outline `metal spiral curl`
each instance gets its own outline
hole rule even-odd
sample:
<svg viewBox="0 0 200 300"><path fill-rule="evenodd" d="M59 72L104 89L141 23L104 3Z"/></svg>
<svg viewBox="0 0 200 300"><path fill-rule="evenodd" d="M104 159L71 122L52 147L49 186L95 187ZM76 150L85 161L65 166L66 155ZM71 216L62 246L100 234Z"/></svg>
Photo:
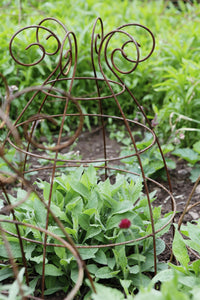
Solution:
<svg viewBox="0 0 200 300"><path fill-rule="evenodd" d="M105 35L103 23L100 17L96 19L92 30L91 43L91 63L94 77L76 77L76 71L78 63L78 47L75 33L69 30L58 20L54 18L45 18L39 24L25 27L17 31L10 40L10 53L15 62L23 66L31 67L43 62L46 56L58 56L58 63L40 86L30 87L9 96L7 102L11 106L13 101L24 94L29 95L27 103L16 118L14 124L0 111L0 117L9 130L3 145L8 143L24 155L23 164L19 170L5 158L2 148L0 154L11 170L16 176L10 175L12 184L18 177L29 192L34 192L45 207L47 211L45 223L45 228L39 228L35 226L17 221L15 214L15 209L20 203L11 204L6 189L7 181L0 178L1 190L6 196L7 204L4 210L14 215L12 223L16 225L19 231L15 236L11 232L5 231L1 225L0 230L11 260L15 276L18 272L17 267L9 250L9 243L4 233L17 237L20 242L23 259L26 270L26 283L29 281L22 240L43 245L43 264L41 294L43 300L45 288L44 280L45 276L45 259L47 246L63 247L68 249L76 258L79 270L79 278L75 287L65 299L73 299L82 283L84 270L89 278L94 289L93 283L85 265L78 252L78 248L96 248L111 247L143 240L149 238L153 238L154 252L154 265L155 273L157 272L156 249L155 239L157 234L172 222L176 209L176 204L172 194L170 179L165 160L157 137L148 119L142 106L125 83L121 76L130 74L135 71L138 65L150 57L155 47L155 39L153 33L146 27L139 24L131 23L121 26ZM51 200L56 170L63 167L77 167L81 165L88 166L92 163L94 165L102 162L103 166L97 167L105 170L105 178L109 178L109 172L114 170L122 173L140 175L112 165L126 158L137 156L139 167L141 171L150 214L152 233L138 239L127 241L123 243L117 243L105 245L75 245L72 239L66 232L61 222L54 214L51 208ZM58 159L58 152L77 142L84 126L85 118L97 118L101 127L103 150L102 159L92 159L86 158L74 160L70 159ZM133 148L132 153L123 156L109 157L107 149L106 134L106 126L108 118L123 123L131 140ZM168 222L158 229L155 228L147 181L152 182L160 188L164 189L171 200L173 213ZM157 182L146 177L140 155L157 144L164 162L169 184L169 190ZM35 42L29 44L25 50L35 47L39 48L42 56L34 62L26 63L17 58L14 49L15 38L23 31L35 29ZM61 123L59 128L55 146L48 147L36 140L34 135L39 121L48 120L57 126L56 118L61 118ZM25 179L25 174L30 174L35 171L39 172L46 170L50 175L50 189L48 203L36 192L32 183ZM118 99L124 92L128 92L134 105L143 114L146 125L126 118ZM138 28L148 33L151 41L150 50L143 59L140 54L141 44L130 34L125 30L131 28ZM131 127L133 125L151 133L153 141L143 149L138 149ZM73 95L72 90L75 83L84 80L91 81L96 89L95 93L88 96L80 95ZM44 241L40 242L22 236L18 227L26 226L37 230L45 234ZM65 120L71 116L78 119L76 131L63 142L64 126ZM62 112L52 115L45 111L45 104L49 99L65 104ZM50 214L64 234L66 240L59 238L48 230ZM98 102L100 110L95 113L83 113L82 107L85 101ZM118 116L106 114L103 107L103 102L113 100L119 112ZM48 33L46 40L54 39L57 45L56 50L52 52L47 51L42 41L42 32ZM41 101L36 114L31 114L24 120L24 116L38 95L41 95ZM27 162L30 157L37 160L41 158L48 161L48 166L42 167L34 166L28 169ZM110 53L108 49L111 43L118 34L126 38L122 45L114 48ZM116 56L120 57L131 65L129 70L123 70L117 66ZM51 22L62 28L63 38L47 27L46 22ZM131 45L136 55L135 59L128 56L126 49ZM26 146L21 143L18 132L19 128L23 129ZM116 80L108 79L105 70L105 63L109 71L115 76ZM60 244L47 243L47 239L49 235L58 240ZM69 87L65 90L57 87L56 84L69 82ZM78 112L71 114L67 111L71 102ZM45 153L38 152L37 149L53 151L54 158ZM109 92L103 94L101 85L105 84ZM121 91L115 92L113 86L118 86ZM0 224L6 221L0 218ZM62 161L62 166L57 164ZM99 26L100 31L96 32ZM101 73L101 77L96 75ZM22 201L27 201L25 197Z"/></svg>

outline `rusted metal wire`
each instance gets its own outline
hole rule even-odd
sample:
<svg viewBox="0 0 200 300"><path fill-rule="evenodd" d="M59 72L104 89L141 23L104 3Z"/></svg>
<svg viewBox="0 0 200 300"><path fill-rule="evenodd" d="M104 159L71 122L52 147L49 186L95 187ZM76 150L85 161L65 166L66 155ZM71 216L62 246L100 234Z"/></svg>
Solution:
<svg viewBox="0 0 200 300"><path fill-rule="evenodd" d="M45 262L47 246L63 247L69 250L76 259L79 270L79 277L75 286L65 299L73 299L82 284L84 270L89 279L94 290L95 288L86 266L78 251L79 248L95 248L112 247L135 242L149 238L153 238L154 256L154 271L157 272L156 249L156 235L172 222L176 209L176 204L173 197L169 174L163 153L157 137L149 120L142 106L125 83L122 76L132 73L137 67L139 63L143 62L151 56L155 47L155 39L153 34L147 27L134 23L126 24L104 35L103 21L97 17L92 30L91 47L91 62L93 73L93 77L76 77L76 71L78 63L78 49L76 35L70 31L58 20L54 18L45 18L39 24L25 27L17 31L11 39L10 44L10 54L17 64L24 66L34 66L42 62L46 56L58 56L58 62L56 66L40 86L30 87L11 95L7 90L7 108L14 99L23 95L27 95L27 103L17 117L14 123L0 110L1 125L7 125L8 133L0 152L1 157L7 164L14 175L10 176L12 184L18 177L29 193L35 192L47 211L44 229L27 223L19 222L15 216L15 208L21 203L26 201L27 197L14 204L10 203L6 190L9 174L3 174L0 178L2 190L6 196L7 202L3 212L13 214L13 221L0 219L0 222L11 222L18 228L23 225L44 233L44 242L26 238L17 229L17 235L10 232L0 227L12 263L13 260L12 254L9 250L9 243L5 233L18 238L23 252L23 240L43 245L43 261L41 295L41 299L44 299L45 285ZM105 171L105 178L109 178L109 172L114 170L118 172L139 175L114 165L126 158L137 157L139 167L141 172L150 215L152 233L140 238L120 243L101 245L75 245L72 239L67 233L62 223L55 215L51 208L51 202L56 169L64 167L76 167L93 165ZM102 129L103 159L98 159L59 159L58 153L78 140L84 126L85 118L97 118ZM109 157L106 141L106 125L108 119L123 123L133 146L133 151L129 155ZM161 228L155 229L152 207L150 201L150 193L147 181L152 182L168 193L172 206L172 216ZM161 154L166 172L169 186L169 190L162 185L149 178L145 174L141 158L141 154L147 151L156 143ZM35 33L35 42L31 42L25 49L29 50L35 47L39 49L42 56L33 62L25 63L19 59L15 50L15 39L21 34L32 29ZM32 183L25 179L25 175L37 171L39 178L40 171L48 170L50 177L50 189L48 203L44 201L43 197L37 193ZM45 120L51 122L58 128L55 146L47 146L35 139L38 123ZM126 92L135 106L142 115L147 124L142 124L134 120L127 119L118 98ZM133 27L145 31L151 42L150 51L145 57L141 57L140 50L141 46L129 32ZM143 149L138 149L131 127L136 126L143 130L148 131L152 136L152 142ZM3 148L8 144L23 154L23 165L18 169L5 158ZM83 80L92 82L96 90L94 94L86 95L73 95L73 87L75 83ZM64 126L65 122L70 116L77 119L75 132L70 137L66 137ZM63 110L56 114L49 114L45 104L49 101L61 101ZM64 234L66 241L48 230L50 214ZM119 115L107 115L103 107L103 102L113 100L119 112ZM85 102L97 102L99 110L95 113L84 113L82 107ZM31 158L48 160L48 166L42 167L35 166L27 167L27 162ZM53 39L56 44L56 49L48 52L42 39L44 31L47 35L46 40ZM109 46L118 34L123 37L123 43L110 51ZM63 33L63 38L46 26L50 22L60 26ZM116 59L117 54L131 66L128 70L122 70ZM40 97L40 103L37 108L37 113L32 114L30 108L35 105L36 97ZM52 236L60 242L60 244L47 243L47 236ZM132 45L134 58L127 54L126 49ZM105 65L115 79L108 79L105 70ZM22 143L18 132L22 129L26 143ZM77 112L69 113L69 104L73 104ZM54 158L45 153L37 150L47 150L54 153ZM28 285L29 280L24 257L24 264L26 271L26 281ZM56 86L61 83L66 85L65 89ZM15 277L17 273L17 266L13 265ZM106 88L106 96L102 86ZM119 88L116 93L114 86ZM60 126L57 120L61 119ZM60 166L59 162L65 163ZM97 28L101 29L97 33ZM99 166L100 161L103 165Z"/></svg>

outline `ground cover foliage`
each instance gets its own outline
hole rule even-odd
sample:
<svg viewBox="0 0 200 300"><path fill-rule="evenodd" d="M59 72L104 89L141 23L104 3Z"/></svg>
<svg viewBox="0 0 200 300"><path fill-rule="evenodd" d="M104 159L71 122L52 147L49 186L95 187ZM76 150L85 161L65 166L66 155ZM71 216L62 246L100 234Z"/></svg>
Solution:
<svg viewBox="0 0 200 300"><path fill-rule="evenodd" d="M200 6L194 0L192 4L179 1L179 8L168 1L115 1L115 5L110 5L110 1L66 1L40 1L27 0L10 3L3 1L0 11L1 15L0 34L0 71L6 78L10 86L14 85L20 90L28 86L41 84L50 72L54 61L48 58L45 62L32 68L18 67L9 55L8 45L11 37L20 27L36 24L44 17L56 17L77 34L80 55L78 65L77 75L88 76L88 63L90 59L90 45L91 27L96 17L101 16L107 31L129 22L138 22L150 28L156 39L156 49L151 59L140 65L132 76L126 76L126 83L143 106L148 116L155 126L156 132L161 140L165 154L170 153L187 161L192 168L191 179L194 183L199 176L200 167L199 126L200 93L199 76L199 46ZM182 234L176 229L173 245L173 252L179 265L169 263L159 264L159 273L151 280L154 265L152 247L152 241L149 239L136 243L111 249L80 249L81 256L87 261L88 268L96 282L97 294L90 291L85 295L85 299L132 299L141 300L151 296L158 300L177 299L199 299L200 295L199 281L200 263L199 259L192 262L188 251L188 247L200 256L200 244L199 239L200 229L199 220L195 224L189 223L181 227ZM142 195L142 181L118 176L115 184L111 185L109 181L97 183L96 171L92 167L88 170L78 169L75 174L63 174L55 179L53 205L58 218L64 222L66 230L78 244L93 244L124 241L132 236L141 237L150 232L149 217L146 200ZM73 257L62 248L49 246L47 253L46 294L51 294L59 290L65 291L76 282L77 270ZM41 272L42 250L39 244L31 245L28 241L25 245L26 258L29 264L29 272L35 276L29 287L24 286L24 290L30 295L37 289ZM26 202L16 210L18 220L32 220L33 224L43 226L45 210L33 192ZM1 295L2 299L18 299L17 282L6 286L3 281L13 275L7 263L7 255L1 240L0 251L1 260L0 281L0 291L9 290L9 296ZM163 164L153 149L148 156L143 158L146 163L145 175L151 176L163 168ZM129 143L126 139L126 132L120 130L110 121L111 136L123 144L122 153L129 153ZM129 99L122 99L120 105L128 118L142 121L142 117L131 105ZM10 118L14 119L20 108L25 106L26 97L14 100L10 108ZM161 206L153 209L155 223L159 227L170 218L170 213L161 217ZM21 265L21 257L16 237L12 236L9 240L16 258ZM38 241L42 240L42 234L22 226L24 236L33 238ZM43 190L44 198L48 198L49 183L41 181L37 185ZM88 88L81 82L76 87L77 94L88 94ZM119 225L121 219L129 219L132 224L130 228L122 230ZM165 244L157 235L157 256L164 250ZM52 219L49 230L63 236ZM16 198L10 195L12 202L24 196L25 191L18 189ZM15 225L5 223L6 230L16 235ZM51 128L45 125L42 129L44 136L50 136ZM108 114L114 115L113 107L105 107ZM3 85L0 89L0 96L3 101L4 94ZM32 61L34 54L30 52L26 59ZM169 159L168 166L174 168L174 162ZM127 160L127 166L132 166L135 161ZM23 267L18 277L23 281ZM9 157L15 157L17 164L16 154L8 152ZM73 184L72 176L77 176L77 183ZM86 107L85 111L95 110L95 107ZM97 124L88 122L88 129ZM161 289L154 285L161 281ZM1 167L6 169L6 165L1 160ZM48 108L55 112L59 107ZM151 196L152 204L155 199L153 193ZM84 286L91 286L86 280ZM135 203L139 196L141 201ZM148 144L148 135L145 140ZM8 215L3 218L9 219ZM146 41L144 36L144 46Z"/></svg>
<svg viewBox="0 0 200 300"><path fill-rule="evenodd" d="M133 75L126 77L126 83L133 92L135 96L142 104L149 117L153 119L157 116L156 122L159 134L163 137L165 143L172 136L185 147L192 146L199 138L199 121L198 117L199 103L199 65L198 56L200 44L198 37L199 27L199 5L193 1L193 5L179 1L179 9L169 1L120 1L112 8L109 1L101 1L95 4L91 1L68 1L67 6L62 0L57 3L40 1L28 1L8 3L4 2L1 8L1 29L0 69L2 74L7 78L9 85L16 85L20 90L26 86L41 84L52 69L53 58L47 57L45 62L30 68L17 66L10 56L8 46L11 36L21 27L39 23L43 17L56 17L78 36L79 57L77 75L89 76L88 63L90 66L90 46L91 28L95 18L99 16L103 19L107 33L124 23L136 22L146 26L154 33L156 40L156 48L152 57L144 63L139 65ZM130 119L142 117L131 107L131 102L122 100L121 105L123 110ZM15 100L11 108L11 119L15 114L17 110L26 103L26 99ZM76 88L76 93L85 94L93 90L93 86L85 87L82 81ZM22 60L34 61L34 49L28 54L21 50ZM146 36L140 38L143 52L147 47ZM116 113L109 106L105 108L111 115ZM92 109L86 106L85 111Z"/></svg>

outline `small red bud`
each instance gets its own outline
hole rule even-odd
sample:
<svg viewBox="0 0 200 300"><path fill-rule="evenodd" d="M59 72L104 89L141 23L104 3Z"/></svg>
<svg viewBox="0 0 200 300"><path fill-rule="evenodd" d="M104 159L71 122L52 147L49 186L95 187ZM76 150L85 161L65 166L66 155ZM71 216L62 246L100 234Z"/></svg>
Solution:
<svg viewBox="0 0 200 300"><path fill-rule="evenodd" d="M122 229L126 229L130 227L131 225L131 221L128 219L122 219L119 225L120 228Z"/></svg>

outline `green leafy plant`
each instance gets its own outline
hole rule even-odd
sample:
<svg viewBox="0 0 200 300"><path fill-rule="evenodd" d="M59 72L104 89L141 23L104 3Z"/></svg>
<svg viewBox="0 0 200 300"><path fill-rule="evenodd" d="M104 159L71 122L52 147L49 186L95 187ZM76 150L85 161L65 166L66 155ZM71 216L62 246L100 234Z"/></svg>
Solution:
<svg viewBox="0 0 200 300"><path fill-rule="evenodd" d="M200 172L200 164L199 166L200 158L200 143L199 141L194 144L192 149L188 148L179 148L173 151L172 154L179 157L179 158L183 159L188 162L188 165L192 167L190 173L191 171L191 175L190 178L192 182L194 182L198 179Z"/></svg>
<svg viewBox="0 0 200 300"><path fill-rule="evenodd" d="M92 76L92 69L88 69L90 58L90 39L93 21L99 16L104 20L105 32L112 30L120 24L132 22L141 23L149 28L155 34L156 42L155 53L145 63L141 63L132 75L126 75L125 80L128 87L133 91L135 96L143 106L150 119L157 113L159 122L158 133L166 141L171 133L169 122L171 112L182 114L198 122L199 100L199 86L198 82L199 66L199 13L200 7L194 0L192 6L188 3L182 5L180 10L169 1L166 7L166 2L161 0L155 1L124 1L118 0L115 6L111 9L109 1L95 4L89 0L85 1L75 0L77 1L68 1L68 8L67 12L70 16L69 30L74 31L77 36L80 56L78 63L77 76ZM52 69L55 63L53 58L46 57L44 62L31 68L17 66L9 55L8 46L11 37L17 29L27 25L38 24L38 11L45 17L54 16L65 24L66 16L62 14L65 9L65 1L60 1L58 6L52 1L44 2L32 1L31 6L25 1L22 5L22 10L15 2L8 4L3 4L1 10L1 34L0 65L1 73L7 78L9 85L15 84L20 90L25 87L42 83ZM121 107L128 117L133 119L136 115L135 105L130 101L128 96L124 96L120 101ZM94 86L81 80L75 83L74 91L76 95L81 95L94 93ZM12 119L25 105L28 99L24 98L16 99L12 102L10 115ZM199 139L199 135L194 132L187 132L186 137L182 143L185 147L193 144ZM142 54L149 47L145 35L139 35L139 41L142 46ZM112 115L118 113L115 107L104 102L105 113ZM27 58L27 52L22 50L20 55L26 59L33 60L35 54L32 50ZM59 111L59 106L56 102L48 106L49 113ZM85 112L97 111L97 107L84 103ZM177 129L184 127L191 127L190 121L182 120L178 125ZM44 133L50 134L49 123L43 129ZM104 70L110 79L115 79L106 69ZM87 18L88 26L84 25ZM199 128L197 122L195 128ZM36 105L31 109L35 110ZM137 36L137 31L133 33Z"/></svg>
<svg viewBox="0 0 200 300"><path fill-rule="evenodd" d="M164 173L162 173L164 166L163 160L160 153L158 148L155 147L157 146L152 146L151 148L140 155L142 164L144 169L145 176L152 177L163 175L163 179L165 177ZM138 166L137 162L137 158L138 157L135 156L120 160L125 164L126 171L127 170L137 173L141 174L141 172ZM143 135L141 139L141 132L140 135L140 141L136 142L136 145L138 150L142 150L148 147L152 142L152 135L148 133L144 133L144 137ZM124 156L132 154L135 152L133 148L134 147L130 145L128 146L123 146L121 151L120 156ZM167 144L162 147L162 150L164 154L165 155L169 154L174 148L173 144ZM173 169L177 166L176 165L174 161L168 157L166 155L166 161L168 168ZM135 175L127 174L128 177L135 177Z"/></svg>
<svg viewBox="0 0 200 300"><path fill-rule="evenodd" d="M3 284L3 286L0 282L0 288L1 300L9 300L14 299L18 300L22 299L22 295L21 295L20 291L22 291L24 296L25 296L29 295L33 293L33 289L30 287L29 287L23 283L23 278L25 269L23 267L19 272L17 279L11 284ZM0 271L0 277L1 281L11 276L12 270L8 268L8 266L3 267Z"/></svg>
<svg viewBox="0 0 200 300"><path fill-rule="evenodd" d="M199 284L200 284L199 274L200 270L200 258L199 260L200 248L199 238L200 232L200 224L197 220L195 225L189 222L185 225L181 225L181 232L177 229L177 225L175 224L176 229L172 247L173 253L178 264L169 263L169 269L164 270L155 276L152 281L152 285L158 282L162 282L161 288L161 292L154 292L158 294L158 299L173 299L174 296L177 299L198 299L200 294ZM190 250L197 255L195 260L191 260L189 252ZM136 297L136 299L140 299L140 297ZM142 298L142 294L141 292L141 300Z"/></svg>
<svg viewBox="0 0 200 300"><path fill-rule="evenodd" d="M153 248L152 238L147 239L129 244L112 247L99 248L97 245L119 243L143 237L152 232L146 196L142 192L142 182L140 178L135 182L131 180L129 184L123 175L117 175L116 183L112 185L108 179L104 182L97 183L97 173L92 165L88 169L79 168L67 175L63 174L54 179L51 208L62 222L68 234L72 237L78 248L81 257L86 261L89 272L94 276L96 282L111 280L120 287L125 279L130 281L129 290L133 290L141 285L147 284L150 280L145 273L154 271ZM67 290L76 280L78 271L75 259L70 252L61 247L56 247L52 245L47 247L47 252L45 273L46 295L60 289ZM29 264L29 273L35 277L30 283L31 287L35 286L42 273L42 258L43 248L40 244L43 240L43 234L35 230L21 225L21 236L37 240L36 244L24 241L24 249L26 258ZM15 209L15 217L20 221L41 227L45 227L46 209L33 192L25 202ZM12 234L7 236L14 257L21 263L21 253L17 237L11 235L16 233L15 224L2 223L3 228ZM171 213L161 217L161 207L155 207L153 211L156 229L158 229L170 219ZM54 220L50 216L48 230L60 236L65 237ZM44 200L48 201L50 184L41 180L37 185L43 192ZM167 228L158 234L157 243L157 255L164 251L165 245L159 237ZM22 190L17 190L17 198L10 196L11 203L24 198L27 193ZM118 227L122 219L129 219L132 225L128 230ZM5 260L8 256L1 240L0 251L1 259ZM55 243L54 239L49 236L46 242ZM9 220L12 216L1 216L4 220ZM154 193L151 193L151 201L155 200ZM93 245L98 247L89 248ZM164 268L162 264L158 267Z"/></svg>

